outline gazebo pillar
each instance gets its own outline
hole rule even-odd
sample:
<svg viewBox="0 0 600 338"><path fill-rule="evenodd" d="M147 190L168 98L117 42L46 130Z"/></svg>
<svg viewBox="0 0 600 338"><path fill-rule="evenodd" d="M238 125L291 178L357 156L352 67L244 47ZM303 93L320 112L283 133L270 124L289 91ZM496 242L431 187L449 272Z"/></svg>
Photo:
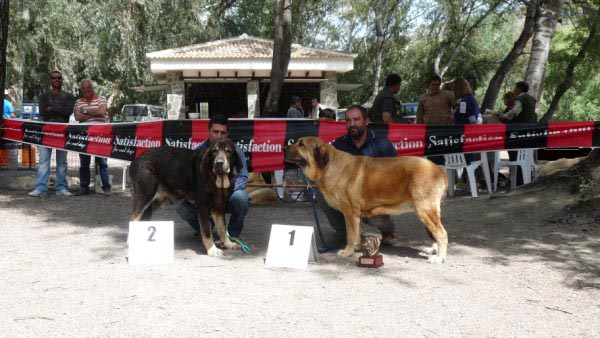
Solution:
<svg viewBox="0 0 600 338"><path fill-rule="evenodd" d="M259 87L259 80L253 80L248 82L247 81L246 93L247 91L247 96L248 118L260 117L260 110Z"/></svg>
<svg viewBox="0 0 600 338"><path fill-rule="evenodd" d="M338 110L337 91L337 72L325 72L325 81L320 83L320 103L323 108L330 108L334 110Z"/></svg>
<svg viewBox="0 0 600 338"><path fill-rule="evenodd" d="M169 119L185 119L185 87L183 79L183 71L166 71L166 79L167 87L166 85L167 101L167 108L169 116ZM179 105L179 112L177 113L170 108Z"/></svg>

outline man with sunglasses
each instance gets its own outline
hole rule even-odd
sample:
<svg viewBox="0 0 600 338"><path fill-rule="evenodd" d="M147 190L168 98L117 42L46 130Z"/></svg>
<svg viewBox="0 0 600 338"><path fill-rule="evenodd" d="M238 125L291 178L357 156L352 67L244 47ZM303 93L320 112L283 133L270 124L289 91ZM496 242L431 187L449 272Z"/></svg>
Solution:
<svg viewBox="0 0 600 338"><path fill-rule="evenodd" d="M61 72L55 70L50 73L50 77L51 89L43 93L39 96L39 106L41 119L45 122L53 122L68 123L70 115L73 111L75 99L71 93L62 90L62 85L63 81ZM29 196L36 197L43 196L48 194L48 182L50 171L50 164L52 153L52 148L38 146L39 156L39 162L35 189L29 193ZM68 191L67 172L67 151L56 149L56 194L64 196L71 196L72 194Z"/></svg>

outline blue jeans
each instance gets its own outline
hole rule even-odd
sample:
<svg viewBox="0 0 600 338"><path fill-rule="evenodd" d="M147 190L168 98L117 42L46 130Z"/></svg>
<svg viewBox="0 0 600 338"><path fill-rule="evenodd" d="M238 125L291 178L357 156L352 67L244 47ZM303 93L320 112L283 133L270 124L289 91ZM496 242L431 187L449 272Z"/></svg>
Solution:
<svg viewBox="0 0 600 338"><path fill-rule="evenodd" d="M39 161L35 189L42 192L48 192L48 181L50 173L50 168L52 152L52 148L38 146L39 157ZM60 150L56 150L56 191L68 190L67 173L67 151Z"/></svg>
<svg viewBox="0 0 600 338"><path fill-rule="evenodd" d="M89 191L89 187L91 179L90 165L91 161L91 156L89 155L80 154L80 167L79 171L80 177L80 186L82 190ZM103 191L110 191L111 187L107 162L106 158L99 157L95 157L95 162L98 166L102 184Z"/></svg>
<svg viewBox="0 0 600 338"><path fill-rule="evenodd" d="M227 228L227 230L230 236L235 237L239 237L243 229L244 225L243 221L249 209L250 203L249 197L245 190L236 190L229 198L225 209L225 213L232 213ZM177 209L177 212L183 220L187 222L195 231L199 231L198 219L195 205L192 204L184 200Z"/></svg>

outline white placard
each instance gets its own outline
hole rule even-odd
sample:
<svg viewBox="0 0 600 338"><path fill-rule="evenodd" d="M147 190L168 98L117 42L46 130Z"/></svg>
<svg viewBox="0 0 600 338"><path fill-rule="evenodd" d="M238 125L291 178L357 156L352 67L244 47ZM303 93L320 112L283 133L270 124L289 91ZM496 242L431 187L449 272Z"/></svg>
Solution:
<svg viewBox="0 0 600 338"><path fill-rule="evenodd" d="M168 94L167 97L167 111L168 119L178 119L180 114L180 110L182 103L183 99L183 95L173 94Z"/></svg>
<svg viewBox="0 0 600 338"><path fill-rule="evenodd" d="M265 264L268 267L284 267L302 269L306 269L309 261L317 261L317 252L313 229L311 226L300 226L273 224L271 230Z"/></svg>
<svg viewBox="0 0 600 338"><path fill-rule="evenodd" d="M174 258L174 221L139 221L129 223L128 248L128 262L132 265L141 265L168 264L173 262Z"/></svg>

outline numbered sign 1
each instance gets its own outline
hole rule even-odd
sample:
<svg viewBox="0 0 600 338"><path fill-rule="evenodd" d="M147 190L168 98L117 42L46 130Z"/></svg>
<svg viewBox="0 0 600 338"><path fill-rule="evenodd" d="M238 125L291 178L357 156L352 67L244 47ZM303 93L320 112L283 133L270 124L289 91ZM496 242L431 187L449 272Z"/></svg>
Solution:
<svg viewBox="0 0 600 338"><path fill-rule="evenodd" d="M309 261L317 261L317 255L316 244L314 236L313 227L307 226L300 226L273 224L271 230L265 265L269 267L284 267L302 269L306 269Z"/></svg>
<svg viewBox="0 0 600 338"><path fill-rule="evenodd" d="M139 222L129 222L128 249L128 262L132 265L159 264L168 264L173 262L174 258L174 221L139 221Z"/></svg>

